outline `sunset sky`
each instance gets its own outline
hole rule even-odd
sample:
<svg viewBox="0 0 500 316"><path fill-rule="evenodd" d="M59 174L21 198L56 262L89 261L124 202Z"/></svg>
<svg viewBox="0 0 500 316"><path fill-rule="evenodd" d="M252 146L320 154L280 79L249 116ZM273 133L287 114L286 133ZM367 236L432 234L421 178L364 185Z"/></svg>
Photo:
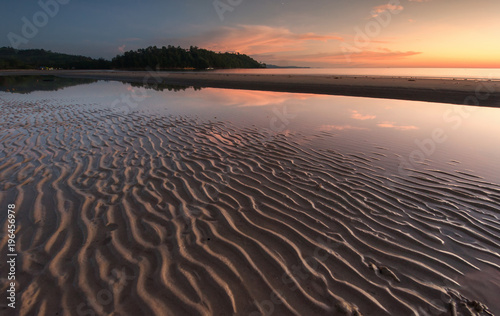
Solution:
<svg viewBox="0 0 500 316"><path fill-rule="evenodd" d="M500 17L500 0L494 0L368 0L199 0L169 1L161 0L41 0L42 4L58 1L58 12L43 21L43 10L37 1L2 1L0 5L0 46L13 46L11 38L24 38L17 48L42 48L60 52L98 57L110 58L125 51L149 46L178 45L186 48L193 45L217 51L236 51L247 54L260 61L271 64L324 67L500 67ZM33 22L33 17L39 18L36 35L23 36L24 21ZM50 10L56 11L52 5Z"/></svg>

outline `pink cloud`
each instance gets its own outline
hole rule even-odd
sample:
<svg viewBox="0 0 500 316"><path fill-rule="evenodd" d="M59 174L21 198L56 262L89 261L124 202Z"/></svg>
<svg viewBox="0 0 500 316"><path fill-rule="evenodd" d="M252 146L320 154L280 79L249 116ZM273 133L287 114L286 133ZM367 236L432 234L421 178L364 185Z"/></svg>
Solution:
<svg viewBox="0 0 500 316"><path fill-rule="evenodd" d="M353 110L352 113L351 118L358 120L369 120L374 119L377 117L374 115L363 115L357 111L355 110Z"/></svg>
<svg viewBox="0 0 500 316"><path fill-rule="evenodd" d="M122 54L125 50L126 45L123 45L118 47L118 51L122 52Z"/></svg>
<svg viewBox="0 0 500 316"><path fill-rule="evenodd" d="M404 52L398 51L392 51L386 48L379 48L376 50L368 50L357 52L349 52L348 57L353 62L363 62L386 61L391 61L415 55L421 54L421 52L408 51ZM303 61L315 62L336 63L345 63L346 59L346 54L342 52L337 52L333 53L324 53L301 55L289 56L290 60Z"/></svg>
<svg viewBox="0 0 500 316"><path fill-rule="evenodd" d="M378 124L376 125L382 128L393 128L393 129L406 131L407 130L415 130L419 128L415 126L409 126L397 125L393 122L385 121Z"/></svg>
<svg viewBox="0 0 500 316"><path fill-rule="evenodd" d="M318 129L322 131L343 130L368 130L367 128L359 127L348 125L323 125Z"/></svg>
<svg viewBox="0 0 500 316"><path fill-rule="evenodd" d="M394 14L398 14L400 12L404 9L404 7L400 5L397 5L389 3L389 4L380 5L373 8L371 12L372 17L377 17L381 13L387 11L388 11Z"/></svg>
<svg viewBox="0 0 500 316"><path fill-rule="evenodd" d="M271 64L283 65L314 66L333 66L338 65L345 66L347 61L352 66L387 66L411 56L421 54L421 52L409 51L394 51L387 48L375 47L358 48L353 44L346 44L354 39L349 35L343 36L333 33L296 32L284 27L273 27L261 25L237 25L235 26L222 26L206 31L200 35L174 40L175 45L186 47L194 45L218 52L239 52L250 56L259 61ZM383 39L372 39L372 44L380 43L385 46L394 40ZM389 4L378 9L398 9L397 5ZM347 51L341 48L348 45Z"/></svg>
<svg viewBox="0 0 500 316"><path fill-rule="evenodd" d="M251 55L258 54L266 54L278 52L287 52L303 50L305 46L309 43L319 42L324 43L330 41L342 41L343 38L335 34L328 34L324 35L310 32L304 33L299 33L293 32L286 28L280 27L272 27L261 25L238 25L233 27L221 27L198 36L187 39L188 42L195 43L201 47L216 51L235 51Z"/></svg>

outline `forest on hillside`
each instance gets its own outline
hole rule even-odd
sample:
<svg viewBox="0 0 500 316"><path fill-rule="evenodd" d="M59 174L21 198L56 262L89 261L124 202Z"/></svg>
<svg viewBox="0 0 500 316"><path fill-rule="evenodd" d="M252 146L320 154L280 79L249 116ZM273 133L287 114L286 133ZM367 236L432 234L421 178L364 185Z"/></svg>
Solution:
<svg viewBox="0 0 500 316"><path fill-rule="evenodd" d="M128 69L133 70L156 69L201 69L214 68L218 69L239 68L264 68L267 66L246 55L237 53L218 53L192 46L188 49L170 46L158 48L155 46L126 52L113 58L111 61L103 59L95 59L88 57L58 53L42 49L34 49L20 50L8 47L4 47L0 48L0 69L38 69L43 68L66 69Z"/></svg>
<svg viewBox="0 0 500 316"><path fill-rule="evenodd" d="M191 68L196 69L219 68L265 68L265 64L261 64L252 58L246 55L237 53L218 53L192 46L188 49L184 49L180 47L170 46L158 48L155 46L133 51L129 51L112 59L112 67L119 69L129 69L150 67L157 69L182 69Z"/></svg>
<svg viewBox="0 0 500 316"><path fill-rule="evenodd" d="M94 59L89 57L57 53L42 49L34 49L20 50L8 47L2 47L0 50L0 69L38 69L42 67L68 69L110 69L112 64L108 61L103 59Z"/></svg>

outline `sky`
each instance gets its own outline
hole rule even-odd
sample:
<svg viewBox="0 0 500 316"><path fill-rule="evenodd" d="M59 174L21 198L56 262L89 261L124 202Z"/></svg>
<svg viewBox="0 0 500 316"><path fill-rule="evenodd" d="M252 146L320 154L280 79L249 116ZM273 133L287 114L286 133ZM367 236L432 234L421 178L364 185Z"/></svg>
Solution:
<svg viewBox="0 0 500 316"><path fill-rule="evenodd" d="M1 0L0 5L0 46L10 46L21 49L41 48L53 51L109 59L126 51L145 47L174 45L188 48L192 45L216 51L238 52L249 55L261 62L283 66L332 67L453 67L500 68L500 0L266 0L51 0L11 1Z"/></svg>

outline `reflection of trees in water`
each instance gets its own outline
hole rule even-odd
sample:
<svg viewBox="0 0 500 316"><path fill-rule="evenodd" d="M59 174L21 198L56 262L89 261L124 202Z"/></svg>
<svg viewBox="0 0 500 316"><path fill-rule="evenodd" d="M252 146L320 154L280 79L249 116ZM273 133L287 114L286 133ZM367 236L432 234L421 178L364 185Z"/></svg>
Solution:
<svg viewBox="0 0 500 316"><path fill-rule="evenodd" d="M186 85L166 84L148 84L133 82L129 82L131 83L123 83L125 84L129 84L133 87L137 87L137 88L141 87L147 89L151 89L157 91L163 91L165 90L177 92L186 90L192 88L196 91L201 91L202 89L201 87L191 86Z"/></svg>
<svg viewBox="0 0 500 316"><path fill-rule="evenodd" d="M35 76L25 75L23 76L0 76L0 91L24 94L30 93L36 91L55 91L69 87L85 84L90 84L99 81L95 79L75 78L66 78L51 76ZM170 84L152 84L134 83L122 82L125 84L129 84L134 87L141 87L158 91L162 91L166 90L175 92L182 91L192 88L196 91L200 91L202 88L193 86Z"/></svg>
<svg viewBox="0 0 500 316"><path fill-rule="evenodd" d="M73 86L97 82L97 80L91 79L63 78L51 76L0 76L0 91L15 93L25 94L37 91L55 91Z"/></svg>

